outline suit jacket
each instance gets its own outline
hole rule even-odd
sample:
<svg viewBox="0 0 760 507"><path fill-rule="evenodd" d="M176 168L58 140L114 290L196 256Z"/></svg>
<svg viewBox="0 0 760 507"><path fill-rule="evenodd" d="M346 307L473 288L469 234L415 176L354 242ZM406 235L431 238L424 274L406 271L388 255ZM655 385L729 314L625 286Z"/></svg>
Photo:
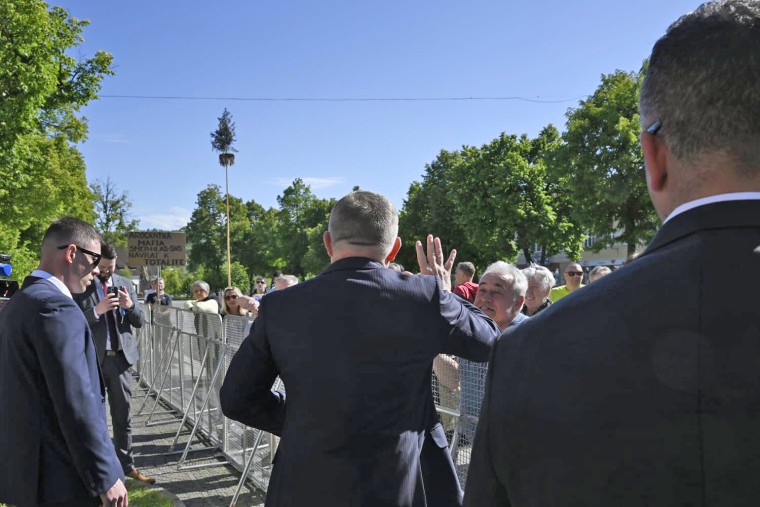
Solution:
<svg viewBox="0 0 760 507"><path fill-rule="evenodd" d="M141 328L144 323L144 314L138 300L131 281L112 273L113 286L125 287L129 293L134 305L133 309L124 309L123 318L121 310L115 310L115 319L120 341L124 355L130 365L134 364L138 359L138 351L137 340L132 332L132 327ZM101 282L96 278L83 293L73 296L81 308L92 330L99 362L101 365L106 352L107 330L106 316L102 314L99 318L95 316L94 308L101 300L97 287Z"/></svg>
<svg viewBox="0 0 760 507"><path fill-rule="evenodd" d="M16 293L0 313L0 397L3 406L0 412L0 502L22 505L35 505L39 503L84 500L108 490L123 474L108 433L104 405L105 392L89 327L77 305L49 282L35 277L27 277L20 292Z"/></svg>
<svg viewBox="0 0 760 507"><path fill-rule="evenodd" d="M498 341L493 352L483 406L468 477L465 504L473 507L582 505L587 506L756 505L760 496L760 327L757 290L760 279L760 201L736 201L704 205L678 215L664 224L644 253L636 261L557 302Z"/></svg>
<svg viewBox="0 0 760 507"><path fill-rule="evenodd" d="M338 260L317 277L287 289L275 291L263 298L258 316L249 335L231 361L221 392L222 411L230 418L281 436L265 505L294 507L314 504L349 506L424 506L429 489L442 488L456 496L458 485L447 454L445 437L433 410L431 383L433 357L442 352L484 361L498 332L498 326L470 304L448 292L441 291L437 277L405 275L364 257ZM271 392L272 383L279 374L287 389L287 395ZM421 463L421 454L432 460Z"/></svg>

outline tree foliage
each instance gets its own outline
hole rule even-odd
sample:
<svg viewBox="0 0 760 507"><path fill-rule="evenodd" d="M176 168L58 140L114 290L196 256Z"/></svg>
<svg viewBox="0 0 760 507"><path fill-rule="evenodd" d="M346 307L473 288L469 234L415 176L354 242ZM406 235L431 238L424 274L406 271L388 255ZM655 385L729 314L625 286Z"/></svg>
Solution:
<svg viewBox="0 0 760 507"><path fill-rule="evenodd" d="M49 8L42 0L4 0L0 5L0 199L4 204L0 209L0 250L13 254L16 273L31 271L37 261L42 234L51 221L65 214L76 216L88 221L94 220L92 196L86 181L84 160L78 150L70 144L86 139L86 120L77 114L83 106L96 98L102 79L111 73L112 56L99 51L92 58L77 60L67 54L82 42L82 32L89 22L71 18L65 10L57 7Z"/></svg>
<svg viewBox="0 0 760 507"><path fill-rule="evenodd" d="M237 151L234 147L234 143L236 140L236 126L232 119L232 114L225 108L221 117L218 118L218 129L211 133L211 144L213 150L221 154L237 153Z"/></svg>
<svg viewBox="0 0 760 507"><path fill-rule="evenodd" d="M315 275L328 265L329 261L322 242L322 233L326 230L328 217L335 200L317 198L301 179L297 179L278 196L279 207L266 209L254 201L244 202L235 196L230 195L230 212L233 284L245 291L250 291L255 276L265 276L276 270L299 276ZM198 276L202 274L205 280L215 288L221 288L227 278L223 276L225 231L224 196L218 186L210 185L198 194L196 207L186 228L189 251L190 270Z"/></svg>
<svg viewBox="0 0 760 507"><path fill-rule="evenodd" d="M95 226L105 242L115 246L126 246L128 233L138 229L139 221L131 218L132 204L126 192L120 192L113 181L108 176L105 181L96 180L90 186L94 199L96 217Z"/></svg>
<svg viewBox="0 0 760 507"><path fill-rule="evenodd" d="M593 247L597 250L621 242L628 245L628 254L633 253L637 245L645 244L655 232L657 222L655 213L648 196L639 141L640 128L638 110L638 96L646 68L636 73L617 71L609 75L603 75L601 83L593 95L580 103L579 107L568 111L567 129L563 136L563 144L558 155L557 170L568 186L575 202L573 208L574 217L597 239Z"/></svg>
<svg viewBox="0 0 760 507"><path fill-rule="evenodd" d="M556 183L547 176L547 162L559 144L559 134L553 126L547 126L533 141L527 137L503 134L481 148L466 146L455 152L442 151L434 162L428 165L422 182L412 183L400 217L401 240L408 244L430 233L440 236L447 251L455 247L458 251L458 259L470 261L481 268L497 260L515 260L521 251L527 262L536 261L544 262L547 256L563 250L574 252L580 250L583 238L582 231L570 218ZM407 248L398 259L401 263L413 266L416 262L413 248Z"/></svg>

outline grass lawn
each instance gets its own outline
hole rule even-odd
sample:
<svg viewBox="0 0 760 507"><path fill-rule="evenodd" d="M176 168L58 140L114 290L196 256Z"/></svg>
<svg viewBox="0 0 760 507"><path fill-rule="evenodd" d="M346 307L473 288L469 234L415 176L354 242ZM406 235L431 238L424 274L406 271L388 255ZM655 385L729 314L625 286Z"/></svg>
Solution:
<svg viewBox="0 0 760 507"><path fill-rule="evenodd" d="M174 503L170 500L165 498L157 491L151 490L149 486L137 481L127 480L126 485L128 492L129 503L130 507L172 507ZM0 503L0 507L6 507L4 503Z"/></svg>
<svg viewBox="0 0 760 507"><path fill-rule="evenodd" d="M153 490L147 485L141 482L127 479L126 484L130 507L172 507L173 501L163 497L158 491Z"/></svg>

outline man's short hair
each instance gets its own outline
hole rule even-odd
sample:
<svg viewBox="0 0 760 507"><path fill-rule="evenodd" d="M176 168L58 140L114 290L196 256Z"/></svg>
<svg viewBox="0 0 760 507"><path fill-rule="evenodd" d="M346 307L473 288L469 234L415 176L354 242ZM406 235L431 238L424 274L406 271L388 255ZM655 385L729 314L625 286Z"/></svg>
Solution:
<svg viewBox="0 0 760 507"><path fill-rule="evenodd" d="M589 281L592 281L612 273L612 271L609 267L605 266L596 266L590 271L589 276Z"/></svg>
<svg viewBox="0 0 760 507"><path fill-rule="evenodd" d="M507 283L511 284L513 293L513 300L517 301L520 296L525 296L527 291L528 284L527 279L520 269L509 263L502 261L496 261L487 267L483 274L481 276L481 280L488 274L494 274L503 278Z"/></svg>
<svg viewBox="0 0 760 507"><path fill-rule="evenodd" d="M461 272L469 278L472 279L475 275L476 271L473 263L466 261L457 263L456 270Z"/></svg>
<svg viewBox="0 0 760 507"><path fill-rule="evenodd" d="M392 249L398 233L398 216L394 206L387 198L379 194L366 191L355 191L347 195L338 201L331 211L328 228L333 245L344 244L362 247L375 247L381 256L386 256Z"/></svg>
<svg viewBox="0 0 760 507"><path fill-rule="evenodd" d="M101 250L102 258L109 260L116 259L117 255L115 248L111 246L111 245L101 241Z"/></svg>
<svg viewBox="0 0 760 507"><path fill-rule="evenodd" d="M81 246L85 246L95 242L99 242L101 238L92 225L80 219L72 217L64 217L53 222L46 231L43 237L43 246L51 246L56 248L65 244L73 244Z"/></svg>
<svg viewBox="0 0 760 507"><path fill-rule="evenodd" d="M556 280L552 272L547 268L543 266L531 264L531 265L521 270L529 282L531 278L534 278L540 286L542 291L550 290L555 284Z"/></svg>
<svg viewBox="0 0 760 507"><path fill-rule="evenodd" d="M760 88L758 81L760 70L760 4L757 0L725 0L703 4L697 10L683 16L670 26L664 36L658 40L653 49L647 73L642 85L639 104L642 127L646 128L659 119L663 124L657 134L665 139L670 152L678 159L688 161L703 154L722 153L733 158L739 171L745 176L757 176L760 169Z"/></svg>
<svg viewBox="0 0 760 507"><path fill-rule="evenodd" d="M298 284L299 282L298 278L294 275L289 274L285 274L279 276L274 279L276 285L279 282L284 285L288 287Z"/></svg>

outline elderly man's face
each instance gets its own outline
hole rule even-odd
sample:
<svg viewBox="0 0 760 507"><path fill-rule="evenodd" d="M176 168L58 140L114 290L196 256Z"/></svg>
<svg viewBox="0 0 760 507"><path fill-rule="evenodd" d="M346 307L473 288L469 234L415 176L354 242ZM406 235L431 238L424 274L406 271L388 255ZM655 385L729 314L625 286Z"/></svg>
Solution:
<svg viewBox="0 0 760 507"><path fill-rule="evenodd" d="M495 321L499 326L502 331L510 324L520 310L523 303L514 301L512 285L500 276L494 273L487 273L481 277L475 299L473 304Z"/></svg>
<svg viewBox="0 0 760 507"><path fill-rule="evenodd" d="M580 287L583 276L583 269L579 264L575 263L570 263L566 268L563 275L566 282L566 286L571 289L576 289Z"/></svg>
<svg viewBox="0 0 760 507"><path fill-rule="evenodd" d="M533 313L545 302L549 295L551 288L544 289L537 279L536 277L528 277L528 286L525 298L525 305L527 306L529 314Z"/></svg>

